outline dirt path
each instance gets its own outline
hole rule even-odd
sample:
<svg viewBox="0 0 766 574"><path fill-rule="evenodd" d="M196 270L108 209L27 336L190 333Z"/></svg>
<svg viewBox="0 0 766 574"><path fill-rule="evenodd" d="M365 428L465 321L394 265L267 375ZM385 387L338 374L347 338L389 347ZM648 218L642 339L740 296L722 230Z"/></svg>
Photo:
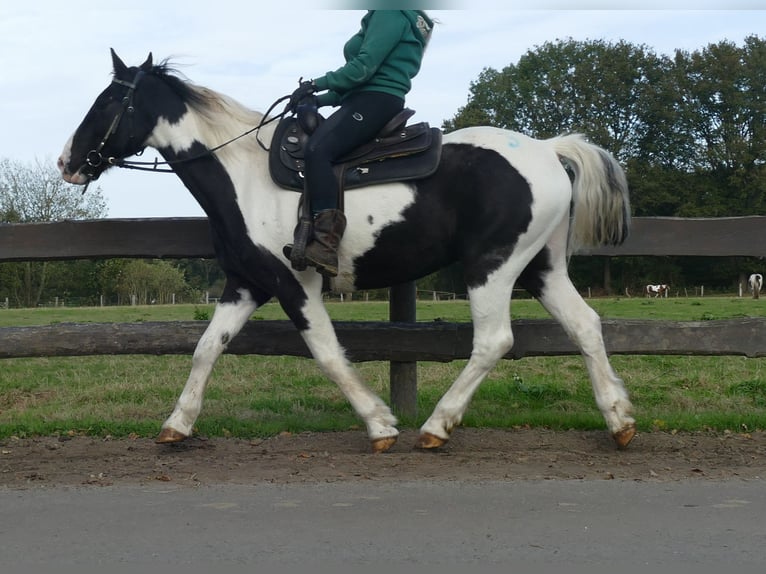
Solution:
<svg viewBox="0 0 766 574"><path fill-rule="evenodd" d="M286 434L264 440L213 439L195 438L181 444L160 446L147 439L102 439L87 437L51 437L0 440L0 487L27 488L67 485L133 485L162 480L176 485L280 483L382 480L456 480L623 479L644 481L750 479L766 477L766 433L639 433L627 451L617 451L606 432L468 429L458 428L449 444L435 452L414 451L415 431L405 431L391 451L381 455L368 454L368 442L362 432Z"/></svg>

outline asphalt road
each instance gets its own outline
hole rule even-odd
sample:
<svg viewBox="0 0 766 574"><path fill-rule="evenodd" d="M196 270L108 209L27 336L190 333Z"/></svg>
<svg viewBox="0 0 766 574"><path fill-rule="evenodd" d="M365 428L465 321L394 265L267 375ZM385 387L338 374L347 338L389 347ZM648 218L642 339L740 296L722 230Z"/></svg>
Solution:
<svg viewBox="0 0 766 574"><path fill-rule="evenodd" d="M313 571L322 566L336 567L336 572L366 565L396 566L396 573L409 566L439 565L442 572L477 565L617 566L697 565L706 571L725 571L735 567L742 572L766 563L766 490L764 481L695 481L666 483L606 481L540 481L472 483L419 481L403 483L375 482L170 488L160 483L141 487L101 487L0 490L0 572L15 572L31 566L81 571L117 564L147 566L146 573L163 566L213 572L224 566L296 567L296 571Z"/></svg>

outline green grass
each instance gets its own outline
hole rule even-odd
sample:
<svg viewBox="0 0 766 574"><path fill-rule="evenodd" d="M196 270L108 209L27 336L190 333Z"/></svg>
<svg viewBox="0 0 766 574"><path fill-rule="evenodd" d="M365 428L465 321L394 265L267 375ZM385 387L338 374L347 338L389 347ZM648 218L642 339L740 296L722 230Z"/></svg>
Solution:
<svg viewBox="0 0 766 574"><path fill-rule="evenodd" d="M743 297L672 298L664 299L629 298L614 297L587 300L589 304L604 318L623 319L704 320L766 316L766 298L759 300ZM211 318L215 305L196 304L143 306L10 309L0 309L0 327L54 324L64 322L113 322L180 321ZM387 321L389 314L389 305L385 301L327 302L327 309L334 320ZM417 307L418 321L470 321L469 303L463 300L441 301L419 300ZM515 299L511 306L514 319L549 318L549 313L534 299ZM269 302L254 313L253 320L281 320L287 318L277 302Z"/></svg>
<svg viewBox="0 0 766 574"><path fill-rule="evenodd" d="M189 356L108 356L102 357L3 359L0 366L0 437L72 433L153 436L172 409L190 368ZM725 357L614 356L611 363L625 381L635 406L640 430L667 430L730 429L736 431L766 429L766 359ZM283 431L360 429L360 423L337 388L324 377L311 359L224 355L214 370L196 431L207 436L269 436ZM596 408L584 366L580 357L532 357L517 361L502 361L478 390L465 417L464 425L488 427L543 426L551 428L604 429L604 422ZM701 320L764 316L766 302L744 298L646 299L605 298L588 301L603 317ZM0 326L39 325L61 322L116 322L195 319L212 312L212 306L177 305L169 306L0 310ZM401 427L420 426L466 362L418 364L418 417L403 417ZM384 302L328 303L331 316L337 320L388 320L388 305ZM469 321L469 306L465 301L443 302L421 301L418 306L418 320ZM388 364L373 362L356 365L364 380L378 395L388 398ZM513 301L514 318L549 317L535 300ZM284 319L280 307L272 302L256 312L253 319Z"/></svg>

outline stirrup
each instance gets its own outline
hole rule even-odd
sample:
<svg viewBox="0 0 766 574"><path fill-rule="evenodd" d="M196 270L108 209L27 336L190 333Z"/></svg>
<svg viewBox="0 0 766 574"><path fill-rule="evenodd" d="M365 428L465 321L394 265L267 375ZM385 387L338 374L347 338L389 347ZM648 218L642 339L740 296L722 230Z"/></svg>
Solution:
<svg viewBox="0 0 766 574"><path fill-rule="evenodd" d="M302 271L306 269L308 265L305 255L306 247L313 234L313 222L311 218L301 217L295 230L294 235L294 243L283 246L283 254L290 260L292 268L298 271Z"/></svg>

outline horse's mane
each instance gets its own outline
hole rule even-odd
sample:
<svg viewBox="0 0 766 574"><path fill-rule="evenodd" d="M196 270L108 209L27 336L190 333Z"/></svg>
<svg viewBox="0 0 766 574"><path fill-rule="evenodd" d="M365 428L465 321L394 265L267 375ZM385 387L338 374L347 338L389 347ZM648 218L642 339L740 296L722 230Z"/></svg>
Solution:
<svg viewBox="0 0 766 574"><path fill-rule="evenodd" d="M169 60L166 59L152 67L151 74L160 79L178 96L184 101L200 120L205 131L211 142L222 142L237 136L247 129L254 127L260 123L263 115L246 107L232 98L209 88L197 85L185 78Z"/></svg>

